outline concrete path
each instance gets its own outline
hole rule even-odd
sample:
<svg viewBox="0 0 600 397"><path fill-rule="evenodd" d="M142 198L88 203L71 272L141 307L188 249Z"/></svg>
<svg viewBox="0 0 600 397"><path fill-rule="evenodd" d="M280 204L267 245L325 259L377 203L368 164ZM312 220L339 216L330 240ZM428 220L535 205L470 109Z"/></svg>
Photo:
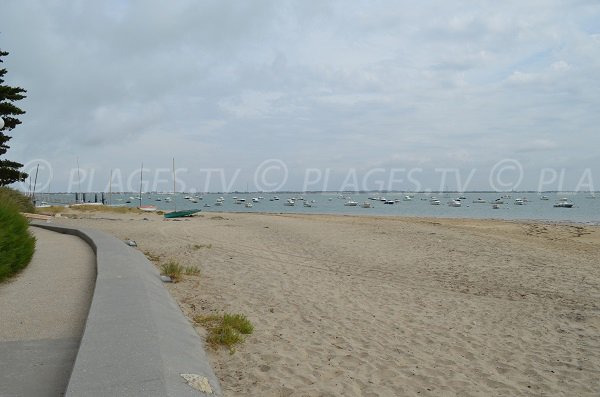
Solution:
<svg viewBox="0 0 600 397"><path fill-rule="evenodd" d="M61 396L65 392L82 336L94 288L96 273L95 256L90 247L78 237L61 234L38 228L29 228L37 240L35 253L32 261L24 271L11 281L0 285L0 396Z"/></svg>

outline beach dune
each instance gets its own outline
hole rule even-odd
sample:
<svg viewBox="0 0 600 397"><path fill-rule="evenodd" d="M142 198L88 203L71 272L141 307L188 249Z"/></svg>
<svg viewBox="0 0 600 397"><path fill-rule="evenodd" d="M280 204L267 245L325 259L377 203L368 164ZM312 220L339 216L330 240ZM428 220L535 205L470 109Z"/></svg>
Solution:
<svg viewBox="0 0 600 397"><path fill-rule="evenodd" d="M599 268L600 236L599 227L504 221L343 216L209 213L180 222L166 221L156 215L92 214L78 214L79 219L57 218L57 223L97 228L137 242L139 249L161 262L172 259L201 268L201 275L168 286L187 316L225 312L246 314L256 329L232 355L225 349L208 351L226 396L399 396L404 395L455 396L595 396L600 390L600 272Z"/></svg>

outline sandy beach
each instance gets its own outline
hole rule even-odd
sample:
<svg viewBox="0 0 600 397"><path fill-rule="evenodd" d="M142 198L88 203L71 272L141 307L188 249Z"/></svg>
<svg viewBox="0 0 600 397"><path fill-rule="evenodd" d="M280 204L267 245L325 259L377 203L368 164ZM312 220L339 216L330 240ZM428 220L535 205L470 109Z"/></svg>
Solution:
<svg viewBox="0 0 600 397"><path fill-rule="evenodd" d="M122 239L135 239L139 249L161 262L174 259L185 265L198 265L201 276L188 276L178 284L166 284L187 316L226 312L246 314L256 329L232 355L225 349L208 351L226 396L596 396L600 390L600 227L594 226L476 220L301 215L206 213L187 220L167 221L155 214L78 213L77 219L55 218L52 223L88 227L104 230Z"/></svg>

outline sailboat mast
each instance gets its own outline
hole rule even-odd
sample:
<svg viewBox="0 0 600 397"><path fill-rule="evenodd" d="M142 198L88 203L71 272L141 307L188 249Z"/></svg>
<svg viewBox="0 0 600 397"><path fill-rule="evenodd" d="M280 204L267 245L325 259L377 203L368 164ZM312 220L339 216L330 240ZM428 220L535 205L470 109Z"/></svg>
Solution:
<svg viewBox="0 0 600 397"><path fill-rule="evenodd" d="M175 171L175 161L173 157L173 166L172 164L173 172L173 193L174 211L177 211L176 198L176 194L175 196L176 190Z"/></svg>
<svg viewBox="0 0 600 397"><path fill-rule="evenodd" d="M79 158L77 156L77 166L78 184L78 189L80 195L81 193L81 186L80 181L81 183L80 175ZM82 201L81 199L80 201Z"/></svg>
<svg viewBox="0 0 600 397"><path fill-rule="evenodd" d="M35 206L35 196L37 181L38 174L39 168L39 164L38 162L36 169L35 179L34 183L32 196L32 200Z"/></svg>
<svg viewBox="0 0 600 397"><path fill-rule="evenodd" d="M140 172L140 179L139 196L139 201L140 203L139 205L141 208L142 204L142 191L143 173L143 163L142 161Z"/></svg>
<svg viewBox="0 0 600 397"><path fill-rule="evenodd" d="M112 168L110 171L109 189L109 205L112 205Z"/></svg>

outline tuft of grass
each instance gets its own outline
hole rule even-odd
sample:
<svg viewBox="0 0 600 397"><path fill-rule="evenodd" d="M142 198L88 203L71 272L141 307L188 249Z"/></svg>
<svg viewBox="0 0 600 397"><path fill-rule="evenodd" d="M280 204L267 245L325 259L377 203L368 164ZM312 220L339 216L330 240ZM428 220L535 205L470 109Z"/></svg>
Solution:
<svg viewBox="0 0 600 397"><path fill-rule="evenodd" d="M156 254L151 253L153 252L147 251L143 251L144 255L151 261L155 263L158 263L160 260L160 255Z"/></svg>
<svg viewBox="0 0 600 397"><path fill-rule="evenodd" d="M66 208L63 206L53 206L49 207L36 209L38 210L36 212L41 214L48 215L56 215L57 213L61 213L65 211Z"/></svg>
<svg viewBox="0 0 600 397"><path fill-rule="evenodd" d="M168 276L175 282L179 282L182 278L182 274L184 271L184 267L175 261L169 261L161 266L161 274Z"/></svg>
<svg viewBox="0 0 600 397"><path fill-rule="evenodd" d="M199 276L201 272L199 268L198 267L194 265L195 266L185 266L184 269L184 274L186 275L195 276Z"/></svg>
<svg viewBox="0 0 600 397"><path fill-rule="evenodd" d="M244 314L232 314L226 313L221 316L217 315L201 316L194 317L194 321L207 329L208 335L206 340L209 345L214 348L220 345L225 346L229 349L232 355L235 351L234 346L244 341L244 335L252 334L254 327Z"/></svg>
<svg viewBox="0 0 600 397"><path fill-rule="evenodd" d="M73 210L77 211L86 212L105 212L125 214L129 214L133 213L136 214L147 213L145 212L133 207L114 207L102 205L88 205L82 204L80 205L73 205L69 207Z"/></svg>
<svg viewBox="0 0 600 397"><path fill-rule="evenodd" d="M18 212L35 213L35 208L33 204L30 199L18 191L14 189L4 186L0 187L0 202L8 203L12 203L16 207Z"/></svg>
<svg viewBox="0 0 600 397"><path fill-rule="evenodd" d="M22 207L17 202L1 200L0 206L0 282L13 276L28 265L33 255L35 248L35 239L28 230L28 221L19 213Z"/></svg>

